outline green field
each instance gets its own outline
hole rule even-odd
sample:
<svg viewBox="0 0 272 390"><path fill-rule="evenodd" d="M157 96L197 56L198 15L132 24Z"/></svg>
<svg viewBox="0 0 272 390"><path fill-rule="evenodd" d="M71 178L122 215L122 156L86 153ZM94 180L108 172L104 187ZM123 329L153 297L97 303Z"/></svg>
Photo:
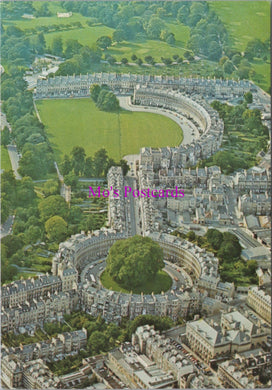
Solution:
<svg viewBox="0 0 272 390"><path fill-rule="evenodd" d="M221 19L225 25L230 35L231 42L231 46L241 52L245 50L248 42L254 39L258 39L264 41L270 38L270 1L214 1L209 4ZM253 81L263 89L268 90L270 83L270 61L257 60L250 63L253 69L256 73L252 78Z"/></svg>
<svg viewBox="0 0 272 390"><path fill-rule="evenodd" d="M65 41L71 39L77 39L80 44L84 45L91 47L94 45L98 38L104 35L111 36L114 30L108 27L99 25L92 27L87 26L84 28L78 28L70 30L65 31L48 33L44 34L46 42L46 44L50 47L54 38L58 36L62 37L64 44L64 49L66 48Z"/></svg>
<svg viewBox="0 0 272 390"><path fill-rule="evenodd" d="M8 152L6 148L2 145L1 146L1 169L6 170L11 170L12 168Z"/></svg>
<svg viewBox="0 0 272 390"><path fill-rule="evenodd" d="M182 131L178 125L170 119L164 116L156 114L141 112L132 112L121 110L120 113L111 113L99 111L91 99L74 99L70 100L45 100L36 102L42 120L45 125L48 136L56 155L57 162L65 154L69 154L75 145L84 146L87 156L93 155L98 149L104 147L108 152L109 156L116 160L128 154L138 154L140 147L147 146L158 147L179 145L183 137Z"/></svg>
<svg viewBox="0 0 272 390"><path fill-rule="evenodd" d="M172 280L170 276L165 272L160 270L154 279L149 281L147 286L144 284L131 292L135 294L141 294L142 291L145 294L152 294L150 293L158 294L163 291L165 292L170 289L172 284ZM118 285L109 275L105 270L101 276L100 280L104 287L111 289L115 291L119 291L125 293L131 293L127 290Z"/></svg>
<svg viewBox="0 0 272 390"><path fill-rule="evenodd" d="M208 4L216 12L225 25L233 40L234 47L240 51L244 51L248 42L256 38L263 41L270 38L270 1L213 1Z"/></svg>

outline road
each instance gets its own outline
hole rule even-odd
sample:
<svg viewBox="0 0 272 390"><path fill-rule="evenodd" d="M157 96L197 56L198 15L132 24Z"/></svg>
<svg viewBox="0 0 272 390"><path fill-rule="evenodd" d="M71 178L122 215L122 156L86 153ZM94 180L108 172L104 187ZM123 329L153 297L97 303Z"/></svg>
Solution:
<svg viewBox="0 0 272 390"><path fill-rule="evenodd" d="M0 230L0 237L1 239L6 236L10 234L11 234L12 230L13 222L14 224L15 215L10 215L5 222L1 225Z"/></svg>
<svg viewBox="0 0 272 390"><path fill-rule="evenodd" d="M100 280L100 276L103 271L106 267L106 259L104 258L102 259L96 260L86 265L81 274L81 281L82 283L86 282L97 285L97 284L101 284ZM188 285L184 276L182 273L177 271L177 267L169 262L165 261L165 265L164 270L166 272L170 275L173 280L171 289L178 289L183 286ZM91 275L94 277L95 281L93 281Z"/></svg>
<svg viewBox="0 0 272 390"><path fill-rule="evenodd" d="M128 233L133 236L139 233L139 225L136 220L135 207L135 203L136 199L134 198L132 193L133 191L129 192L131 193L128 193L128 197L124 198L126 205L126 209L127 223L129 232ZM136 181L134 178L130 177L126 177L125 179L124 186L128 186L132 188L132 190L136 189Z"/></svg>
<svg viewBox="0 0 272 390"><path fill-rule="evenodd" d="M120 103L121 108L131 111L140 112L148 112L163 115L175 121L181 128L183 132L183 138L182 145L190 144L200 136L199 132L195 125L191 122L181 115L177 113L173 113L172 111L160 108L144 106L135 106L131 105L129 99L131 98L127 96L120 96L119 94L118 98Z"/></svg>
<svg viewBox="0 0 272 390"><path fill-rule="evenodd" d="M7 122L6 115L4 113L0 112L1 118L1 122L0 120L1 126L1 130L5 129L4 128L4 127L8 127L8 128L11 133L11 127L9 123ZM0 106L1 108L1 104L0 102Z"/></svg>
<svg viewBox="0 0 272 390"><path fill-rule="evenodd" d="M16 145L7 145L7 147L11 163L13 171L14 171L15 178L18 180L21 180L22 178L20 174L18 173L19 163L19 159L20 159L17 152L17 148Z"/></svg>

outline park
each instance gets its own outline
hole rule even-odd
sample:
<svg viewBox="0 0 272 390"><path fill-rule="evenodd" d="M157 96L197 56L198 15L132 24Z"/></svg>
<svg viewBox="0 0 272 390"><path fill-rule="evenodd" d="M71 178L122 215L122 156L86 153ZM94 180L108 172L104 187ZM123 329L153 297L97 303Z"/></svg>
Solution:
<svg viewBox="0 0 272 390"><path fill-rule="evenodd" d="M111 158L118 160L128 154L134 154L139 153L140 148L146 146L154 147L173 146L179 145L183 138L182 130L177 123L167 117L157 114L141 112L133 112L122 110L115 112L107 112L101 111L97 108L92 100L88 99L57 100L49 100L37 101L37 107L51 144L55 152L57 161L60 161L64 154L70 154L74 145L84 146L87 155L92 155L101 148L105 148Z"/></svg>

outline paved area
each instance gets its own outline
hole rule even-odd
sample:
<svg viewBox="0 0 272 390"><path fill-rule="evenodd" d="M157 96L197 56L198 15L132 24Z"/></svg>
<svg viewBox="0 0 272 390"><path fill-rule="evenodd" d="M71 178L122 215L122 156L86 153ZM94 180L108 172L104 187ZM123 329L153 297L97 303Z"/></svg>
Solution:
<svg viewBox="0 0 272 390"><path fill-rule="evenodd" d="M7 219L0 227L0 238L2 238L10 234L11 234L12 230L13 222L14 224L15 215L10 215Z"/></svg>
<svg viewBox="0 0 272 390"><path fill-rule="evenodd" d="M13 171L14 171L15 178L18 180L21 180L22 178L20 174L18 173L19 163L19 158L20 160L18 153L17 154L17 149L16 145L7 145L7 149L9 154L10 159Z"/></svg>
<svg viewBox="0 0 272 390"><path fill-rule="evenodd" d="M200 136L199 132L195 125L183 116L177 113L172 112L172 111L161 108L150 107L146 106L135 106L130 104L130 96L120 96L119 94L118 98L120 103L121 108L131 111L140 112L149 112L157 114L163 115L175 121L181 128L183 132L183 138L182 145L190 144Z"/></svg>
<svg viewBox="0 0 272 390"><path fill-rule="evenodd" d="M100 284L100 276L103 271L106 267L106 258L101 258L103 259L96 260L86 265L81 274L81 283L87 282L95 285ZM176 266L170 263L165 261L165 266L164 271L168 273L173 279L172 289L178 289L183 286L188 285L187 275L182 273L178 271Z"/></svg>

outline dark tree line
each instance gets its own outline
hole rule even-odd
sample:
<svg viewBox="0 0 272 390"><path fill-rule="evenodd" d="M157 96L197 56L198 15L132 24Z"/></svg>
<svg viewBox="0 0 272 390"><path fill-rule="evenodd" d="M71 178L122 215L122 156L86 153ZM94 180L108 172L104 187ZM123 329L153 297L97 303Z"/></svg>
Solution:
<svg viewBox="0 0 272 390"><path fill-rule="evenodd" d="M108 156L107 151L103 148L99 150L95 153L93 157L89 156L87 158L84 148L80 146L75 146L72 150L70 156L65 155L62 162L60 166L63 174L65 178L66 184L73 185L73 181L74 175L76 176L83 175L87 177L106 177L108 171L111 166L116 166L118 165L122 167L124 176L128 171L129 167L125 161L121 159L119 163L116 163L113 159Z"/></svg>

